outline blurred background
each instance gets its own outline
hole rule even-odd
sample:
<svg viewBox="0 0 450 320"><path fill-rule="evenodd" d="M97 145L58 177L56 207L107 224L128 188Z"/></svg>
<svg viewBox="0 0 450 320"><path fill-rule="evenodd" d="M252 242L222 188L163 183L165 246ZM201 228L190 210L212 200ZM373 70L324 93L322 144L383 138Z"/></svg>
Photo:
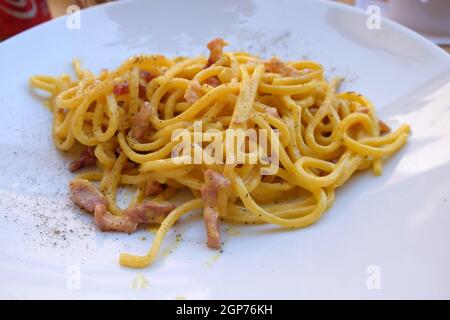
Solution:
<svg viewBox="0 0 450 320"><path fill-rule="evenodd" d="M450 53L450 0L329 0L359 7L371 14L375 14L379 11L382 15L390 18L420 33L443 48ZM121 1L119 0L0 0L0 41L5 39L34 26L38 24L66 14L67 8L71 5L76 5L81 8L85 8L109 1Z"/></svg>

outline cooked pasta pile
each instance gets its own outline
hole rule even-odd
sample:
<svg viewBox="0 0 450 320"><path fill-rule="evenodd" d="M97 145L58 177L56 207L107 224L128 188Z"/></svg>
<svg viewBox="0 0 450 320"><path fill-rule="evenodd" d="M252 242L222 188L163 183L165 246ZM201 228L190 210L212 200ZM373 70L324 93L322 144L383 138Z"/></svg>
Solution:
<svg viewBox="0 0 450 320"><path fill-rule="evenodd" d="M211 55L191 58L181 57L171 59L161 55L141 55L130 58L114 71L103 70L97 76L81 67L78 61L74 61L76 80L65 74L57 77L35 76L31 78L31 86L50 92L49 105L53 115L52 135L57 148L64 151L83 146L81 157L69 165L72 172L92 165L93 171L83 170L70 184L71 197L78 206L93 214L99 229L132 232L141 224L160 224L149 253L142 256L121 254L120 264L131 267L145 267L154 261L166 233L181 216L196 208L202 208L208 246L217 249L221 246L219 222L223 220L233 223L248 224L270 223L289 228L306 227L317 221L333 203L336 189L347 181L357 170L372 169L376 175L382 174L382 162L405 144L410 130L405 123L393 132L376 116L373 105L362 95L352 92L337 92L341 79L326 80L322 66L314 61L283 62L277 58L266 60L244 52L222 52L226 43L220 38L207 43ZM175 163L171 156L178 141L172 137L175 130L184 129L192 136L199 121L203 132L212 129L224 135L228 129L263 129L267 131L268 146L276 146L275 157L279 162L279 169L273 174L263 175L261 170L269 164L260 156L255 163ZM136 190L128 209L117 206L116 193L121 186L133 186ZM176 207L171 201L180 189L190 191L192 199ZM193 150L204 152L209 142L192 143ZM224 157L230 151L224 145ZM246 160L251 153L246 149ZM254 143L261 144L260 137Z"/></svg>

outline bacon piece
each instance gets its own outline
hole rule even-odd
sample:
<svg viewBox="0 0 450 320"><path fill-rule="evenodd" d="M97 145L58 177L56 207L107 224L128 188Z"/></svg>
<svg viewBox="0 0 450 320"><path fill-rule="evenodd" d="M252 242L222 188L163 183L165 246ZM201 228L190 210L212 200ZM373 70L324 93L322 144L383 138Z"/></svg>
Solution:
<svg viewBox="0 0 450 320"><path fill-rule="evenodd" d="M138 94L139 98L145 101L149 101L148 100L146 93L146 87L144 85L140 84L139 85L138 90Z"/></svg>
<svg viewBox="0 0 450 320"><path fill-rule="evenodd" d="M145 191L144 189L144 195L146 196L153 195L157 195L161 193L164 189L163 184L159 183L158 181L150 180L146 183Z"/></svg>
<svg viewBox="0 0 450 320"><path fill-rule="evenodd" d="M122 169L122 171L125 171L135 169L139 167L140 166L136 163L132 161L128 160L127 161L124 165Z"/></svg>
<svg viewBox="0 0 450 320"><path fill-rule="evenodd" d="M92 102L88 107L87 111L89 112L93 112L95 109L96 103L94 102Z"/></svg>
<svg viewBox="0 0 450 320"><path fill-rule="evenodd" d="M273 56L270 60L265 62L265 67L268 72L281 74L283 76L288 76L293 77L298 76L301 74L299 71L292 67L287 65L279 59Z"/></svg>
<svg viewBox="0 0 450 320"><path fill-rule="evenodd" d="M216 76L212 76L214 77L211 77L205 80L204 83L209 85L213 87L216 87L220 85L221 83L218 77Z"/></svg>
<svg viewBox="0 0 450 320"><path fill-rule="evenodd" d="M190 104L194 104L200 97L202 90L200 83L197 81L192 81L188 88L187 89L184 95L185 100Z"/></svg>
<svg viewBox="0 0 450 320"><path fill-rule="evenodd" d="M130 233L134 232L137 228L137 223L132 221L126 216L120 216L114 215L107 211L107 207L103 204L99 204L95 206L95 210L94 214L96 223L98 227L101 231L120 231Z"/></svg>
<svg viewBox="0 0 450 320"><path fill-rule="evenodd" d="M161 223L165 218L175 207L172 203L165 201L144 201L141 203L133 206L125 210L125 215L130 221L138 223Z"/></svg>
<svg viewBox="0 0 450 320"><path fill-rule="evenodd" d="M69 186L71 197L75 204L89 212L94 213L96 206L100 204L107 206L108 204L108 200L92 183L87 180L81 179L75 179L70 182Z"/></svg>
<svg viewBox="0 0 450 320"><path fill-rule="evenodd" d="M90 146L86 147L85 148L78 159L73 161L69 164L69 169L72 173L86 166L94 165L96 162L96 158L94 154L94 147Z"/></svg>
<svg viewBox="0 0 450 320"><path fill-rule="evenodd" d="M356 112L361 113L368 114L370 111L371 110L367 107L361 107L361 106L357 108L356 111Z"/></svg>
<svg viewBox="0 0 450 320"><path fill-rule="evenodd" d="M128 83L124 82L125 83L116 84L113 89L113 93L116 95L121 95L129 93L129 88Z"/></svg>
<svg viewBox="0 0 450 320"><path fill-rule="evenodd" d="M152 79L156 78L156 76L147 71L143 70L141 70L139 74L142 79L147 83L151 81ZM138 90L139 96L139 98L145 100L143 101L148 101L148 99L146 93L146 86L142 84L139 84Z"/></svg>
<svg viewBox="0 0 450 320"><path fill-rule="evenodd" d="M147 71L143 70L141 70L139 74L142 79L144 79L147 83L149 82L156 77L156 76Z"/></svg>
<svg viewBox="0 0 450 320"><path fill-rule="evenodd" d="M217 38L208 42L207 46L210 51L210 53L206 67L207 68L214 64L215 63L222 57L223 53L223 47L227 45L227 43L221 38Z"/></svg>
<svg viewBox="0 0 450 320"><path fill-rule="evenodd" d="M383 135L391 132L391 128L384 122L381 120L379 120L379 122L380 134Z"/></svg>
<svg viewBox="0 0 450 320"><path fill-rule="evenodd" d="M207 243L209 248L219 249L221 245L219 223L218 201L219 191L230 186L230 181L220 173L209 169L204 172L204 183L201 188L201 195L204 205L204 220L207 233Z"/></svg>
<svg viewBox="0 0 450 320"><path fill-rule="evenodd" d="M151 106L149 102L144 102L144 104L142 108L135 114L132 120L131 131L131 136L135 139L139 141L141 141L141 140L145 134L150 129L150 125L149 118L151 114Z"/></svg>

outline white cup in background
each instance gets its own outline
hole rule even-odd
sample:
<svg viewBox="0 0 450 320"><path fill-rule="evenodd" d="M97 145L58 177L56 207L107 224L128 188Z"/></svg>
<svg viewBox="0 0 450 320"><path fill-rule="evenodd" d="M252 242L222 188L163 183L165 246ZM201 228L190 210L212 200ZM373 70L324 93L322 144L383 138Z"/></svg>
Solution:
<svg viewBox="0 0 450 320"><path fill-rule="evenodd" d="M389 17L407 26L420 32L440 36L450 36L450 0L392 0L387 3Z"/></svg>
<svg viewBox="0 0 450 320"><path fill-rule="evenodd" d="M357 0L356 5L361 8L365 9L370 5L379 5L382 9L382 13L388 17L428 37L432 40L439 44L450 44L450 0Z"/></svg>

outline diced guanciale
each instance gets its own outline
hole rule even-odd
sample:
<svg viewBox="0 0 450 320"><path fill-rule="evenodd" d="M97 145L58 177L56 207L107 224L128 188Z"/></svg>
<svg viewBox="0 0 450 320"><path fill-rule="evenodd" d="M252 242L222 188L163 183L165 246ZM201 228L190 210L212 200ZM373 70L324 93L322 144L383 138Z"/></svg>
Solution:
<svg viewBox="0 0 450 320"><path fill-rule="evenodd" d="M151 127L150 123L149 118L151 114L151 106L149 102L144 102L144 104L142 108L135 114L132 120L131 131L131 136L135 139L139 141L141 141L145 134L149 131Z"/></svg>
<svg viewBox="0 0 450 320"><path fill-rule="evenodd" d="M108 211L107 212L107 207L103 204L99 204L95 206L95 210L94 215L96 224L101 231L118 231L130 233L134 232L137 228L138 224L132 221L126 216L122 216L114 215Z"/></svg>
<svg viewBox="0 0 450 320"><path fill-rule="evenodd" d="M75 204L89 212L94 213L96 206L100 204L107 206L108 205L108 201L106 197L89 181L84 179L75 179L70 182L69 186L71 197Z"/></svg>
<svg viewBox="0 0 450 320"><path fill-rule="evenodd" d="M215 63L222 58L223 54L223 48L228 44L221 38L217 38L208 42L207 46L210 51L210 53L206 67L207 68L214 64Z"/></svg>
<svg viewBox="0 0 450 320"><path fill-rule="evenodd" d="M207 243L210 248L219 249L221 245L219 223L218 201L219 197L219 191L230 186L230 181L222 174L216 171L208 169L204 174L204 183L201 188L201 195L204 205L204 221L207 233Z"/></svg>
<svg viewBox="0 0 450 320"><path fill-rule="evenodd" d="M165 218L175 207L172 203L165 201L143 201L142 203L134 205L126 210L124 214L129 220L138 223L143 223L147 224L152 223L161 223Z"/></svg>
<svg viewBox="0 0 450 320"><path fill-rule="evenodd" d="M86 166L94 165L96 162L96 158L94 154L94 147L90 146L86 146L79 158L76 160L72 161L69 165L69 170L72 172L78 171L80 169Z"/></svg>

